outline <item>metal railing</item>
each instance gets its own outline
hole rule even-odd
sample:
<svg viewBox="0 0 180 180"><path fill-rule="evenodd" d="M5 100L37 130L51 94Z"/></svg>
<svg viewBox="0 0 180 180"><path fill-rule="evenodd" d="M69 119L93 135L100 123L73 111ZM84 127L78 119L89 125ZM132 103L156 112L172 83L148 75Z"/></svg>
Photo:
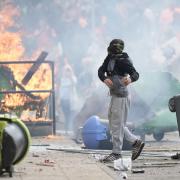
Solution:
<svg viewBox="0 0 180 180"><path fill-rule="evenodd" d="M50 93L51 98L52 96L52 101L49 102L51 102L50 105L52 116L53 127L52 128L53 131L52 131L55 136L56 132L56 124L55 107L55 91L54 87L55 89L54 82L54 62L52 61L45 61L40 64L48 64L50 65L52 81L51 80L52 84L51 87L53 87L49 90L44 90L46 89L38 90L33 90L35 89L29 90L6 90L0 91L0 94L17 94L34 93ZM37 62L35 61L10 61L2 62L1 60L0 65L21 64L33 64Z"/></svg>

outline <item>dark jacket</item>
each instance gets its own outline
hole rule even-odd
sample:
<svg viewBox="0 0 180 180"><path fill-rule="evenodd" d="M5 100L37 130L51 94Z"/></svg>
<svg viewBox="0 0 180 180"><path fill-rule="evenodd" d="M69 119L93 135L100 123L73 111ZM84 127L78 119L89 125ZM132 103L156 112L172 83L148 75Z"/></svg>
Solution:
<svg viewBox="0 0 180 180"><path fill-rule="evenodd" d="M106 57L102 65L98 70L98 75L101 81L103 81L109 76L115 75L124 76L128 74L129 74L132 81L133 82L139 79L139 74L134 67L127 53L123 52L124 53L113 55L111 54ZM115 59L115 63L114 70L113 72L109 72L107 69L108 64L109 62L112 58Z"/></svg>

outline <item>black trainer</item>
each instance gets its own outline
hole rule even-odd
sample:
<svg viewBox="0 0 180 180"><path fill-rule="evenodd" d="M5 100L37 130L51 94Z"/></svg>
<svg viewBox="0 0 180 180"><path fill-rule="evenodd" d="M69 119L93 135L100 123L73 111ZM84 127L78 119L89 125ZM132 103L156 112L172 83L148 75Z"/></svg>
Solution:
<svg viewBox="0 0 180 180"><path fill-rule="evenodd" d="M101 162L105 163L112 162L122 157L121 154L111 153L111 154L105 157L104 159L100 160Z"/></svg>
<svg viewBox="0 0 180 180"><path fill-rule="evenodd" d="M144 147L145 143L140 140L136 140L136 141L133 145L132 151L132 155L131 159L134 160L138 158Z"/></svg>

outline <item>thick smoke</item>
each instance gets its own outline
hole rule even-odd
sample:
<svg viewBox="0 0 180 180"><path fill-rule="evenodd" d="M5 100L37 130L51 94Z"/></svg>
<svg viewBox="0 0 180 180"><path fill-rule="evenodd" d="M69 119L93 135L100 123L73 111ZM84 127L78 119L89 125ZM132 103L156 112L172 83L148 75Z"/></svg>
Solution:
<svg viewBox="0 0 180 180"><path fill-rule="evenodd" d="M1 11L7 4L10 4L19 10L19 16L15 18L15 26L7 29L12 32L21 32L23 44L25 49L23 57L31 57L36 51L45 50L49 52L49 58L55 62L55 72L57 103L57 111L59 111L61 87L61 79L63 68L67 64L71 66L73 70L73 74L76 78L76 115L89 97L94 98L93 94L108 97L107 92L103 93L106 87L101 83L97 76L97 70L103 61L107 53L106 49L110 40L114 38L122 38L125 42L125 51L127 51L140 75L140 80L131 87L136 92L132 94L140 99L138 111L142 111L142 106L146 107L144 112L140 112L141 116L135 119L147 120L146 113L151 112L155 113L162 108L167 108L167 102L170 97L180 92L179 79L180 81L180 73L179 69L180 61L180 31L178 23L180 19L180 4L179 0L150 1L146 0L141 1L137 0L115 0L111 1L101 0L29 0L6 0L0 2L0 7ZM89 105L89 111L93 113L95 106ZM105 104L100 104L96 106L102 106ZM108 118L105 114L103 118Z"/></svg>

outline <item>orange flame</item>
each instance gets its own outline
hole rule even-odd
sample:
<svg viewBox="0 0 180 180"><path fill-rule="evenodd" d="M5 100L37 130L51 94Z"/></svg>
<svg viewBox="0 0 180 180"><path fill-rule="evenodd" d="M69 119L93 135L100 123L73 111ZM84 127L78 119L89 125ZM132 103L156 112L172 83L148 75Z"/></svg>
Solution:
<svg viewBox="0 0 180 180"><path fill-rule="evenodd" d="M5 32L0 32L0 61L5 61L12 60L10 61L17 60L23 55L25 49L24 48L22 45L22 41L19 33Z"/></svg>
<svg viewBox="0 0 180 180"><path fill-rule="evenodd" d="M12 94L7 94L5 97L5 102L4 100L5 104L6 107L11 107L11 108L15 106L15 105L18 106L23 106L24 104L28 99L28 97L24 96L23 96L20 94L16 94L10 95Z"/></svg>
<svg viewBox="0 0 180 180"><path fill-rule="evenodd" d="M19 59L23 54L25 49L24 48L22 44L21 34L18 32L12 32L8 31L8 28L13 27L15 23L13 17L17 17L20 15L19 10L15 7L9 4L8 3L0 12L0 61L4 61L11 60L11 61Z"/></svg>
<svg viewBox="0 0 180 180"><path fill-rule="evenodd" d="M0 61L18 61L23 57L25 57L25 47L23 46L22 39L22 34L24 33L18 32L10 32L9 28L17 26L14 19L15 17L16 19L20 16L20 12L19 9L11 4L9 4L2 7L4 8L0 10ZM26 90L44 90L42 89L48 90L52 89L51 82L52 84L52 77L50 67L48 64L41 64L41 65L37 71L33 76L32 78L25 87ZM28 97L23 94L5 94L4 97L3 101L6 107L21 106L22 106L26 103L24 102L30 101L30 98ZM20 83L25 75L28 71L32 64L12 64L8 65L5 65L10 68L13 73L14 77L15 80ZM47 98L49 95L49 93L41 93L37 94L38 93L34 94L39 96L43 99ZM0 90L2 90L1 86ZM17 86L16 89L18 90ZM33 60L35 59L34 57Z"/></svg>
<svg viewBox="0 0 180 180"><path fill-rule="evenodd" d="M20 14L20 13L18 9L18 8L15 7L10 4L8 4L1 10L0 11L0 31L3 32L1 31L6 31L7 29L8 28L14 26L14 21L13 17L21 15Z"/></svg>

